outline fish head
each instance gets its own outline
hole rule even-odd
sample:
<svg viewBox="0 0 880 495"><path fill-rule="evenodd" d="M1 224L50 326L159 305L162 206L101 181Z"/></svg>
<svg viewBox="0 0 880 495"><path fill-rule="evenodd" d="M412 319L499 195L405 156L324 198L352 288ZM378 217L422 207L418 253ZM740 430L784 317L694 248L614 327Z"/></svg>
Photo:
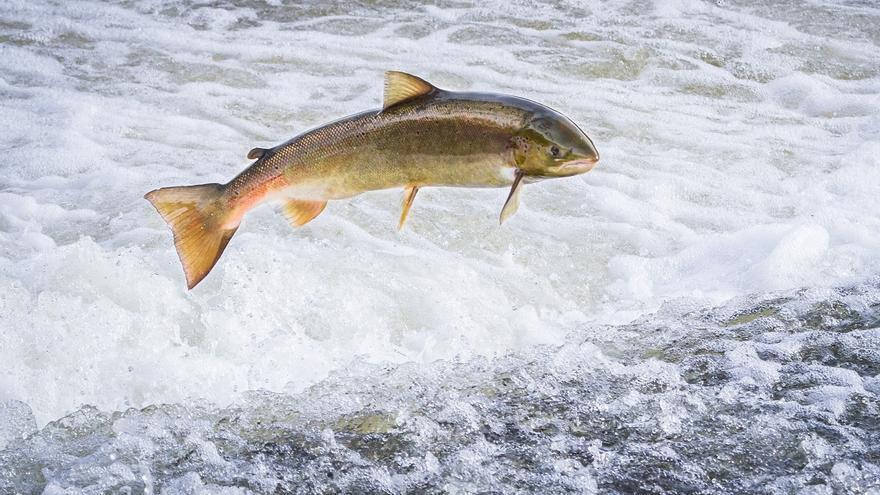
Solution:
<svg viewBox="0 0 880 495"><path fill-rule="evenodd" d="M590 138L567 117L548 109L532 117L526 124L513 138L514 159L517 167L527 176L539 178L566 177L585 173L591 170L599 160L599 154Z"/></svg>

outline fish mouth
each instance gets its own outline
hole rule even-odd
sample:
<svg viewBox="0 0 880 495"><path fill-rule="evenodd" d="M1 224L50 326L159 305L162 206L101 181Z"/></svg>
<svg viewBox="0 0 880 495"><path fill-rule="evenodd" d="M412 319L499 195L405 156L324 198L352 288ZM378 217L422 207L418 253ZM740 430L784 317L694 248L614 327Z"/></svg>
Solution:
<svg viewBox="0 0 880 495"><path fill-rule="evenodd" d="M594 157L587 157L569 161L559 166L558 171L564 175L575 175L588 172L593 169L599 159L597 155Z"/></svg>

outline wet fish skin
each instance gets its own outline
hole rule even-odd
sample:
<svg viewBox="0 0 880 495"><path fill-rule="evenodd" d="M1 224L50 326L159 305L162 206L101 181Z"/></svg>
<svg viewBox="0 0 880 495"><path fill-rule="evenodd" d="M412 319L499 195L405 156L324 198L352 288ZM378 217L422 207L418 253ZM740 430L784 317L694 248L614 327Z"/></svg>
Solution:
<svg viewBox="0 0 880 495"><path fill-rule="evenodd" d="M353 115L306 132L270 149L255 148L247 155L256 161L226 185L214 184L156 189L145 196L171 226L190 290L204 278L216 262L247 211L269 198L285 201L283 212L295 226L303 225L322 212L327 201L348 198L367 191L400 187L406 190L400 224L402 228L418 187L512 187L500 217L502 222L516 211L521 184L549 178L569 176L590 171L600 157L591 140L570 120L546 106L522 98L488 93L460 93L441 90L414 76L394 71L386 74L386 92L384 108Z"/></svg>

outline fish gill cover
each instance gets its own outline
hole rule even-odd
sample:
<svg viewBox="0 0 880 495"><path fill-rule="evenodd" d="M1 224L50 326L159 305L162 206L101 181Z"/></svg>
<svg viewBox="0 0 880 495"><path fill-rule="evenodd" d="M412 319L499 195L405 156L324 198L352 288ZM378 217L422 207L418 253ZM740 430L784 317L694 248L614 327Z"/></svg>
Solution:
<svg viewBox="0 0 880 495"><path fill-rule="evenodd" d="M594 7L577 3L388 3L176 2L147 0L123 2L0 2L0 480L0 493L577 492L855 493L878 490L880 235L880 11L868 2L610 2ZM518 94L560 109L594 138L603 160L586 176L527 186L518 216L496 227L506 190L423 189L403 234L395 233L401 192L378 192L331 204L322 216L296 232L269 207L248 216L217 268L192 294L185 293L168 231L141 195L160 185L224 181L244 167L249 149L269 146L328 120L380 105L383 70L405 69L445 88Z"/></svg>

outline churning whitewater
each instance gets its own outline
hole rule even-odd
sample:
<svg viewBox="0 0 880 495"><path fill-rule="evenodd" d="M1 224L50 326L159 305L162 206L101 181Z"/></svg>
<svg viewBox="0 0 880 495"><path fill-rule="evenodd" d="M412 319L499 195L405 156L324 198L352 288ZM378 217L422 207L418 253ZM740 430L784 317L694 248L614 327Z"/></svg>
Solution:
<svg viewBox="0 0 880 495"><path fill-rule="evenodd" d="M0 493L39 493L542 492L844 493L877 490L880 430L880 12L870 2L616 1L593 7L578 3L390 3L178 2L135 0L120 3L9 1L0 4ZM516 216L496 226L507 189L422 189L404 232L397 233L401 191L374 191L329 204L320 216L296 231L268 204L249 212L211 275L187 293L165 223L141 196L161 185L223 183L247 166L246 153L382 102L377 83L388 68L418 74L440 87L518 95L560 110L589 133L603 159L590 174L529 185Z"/></svg>

